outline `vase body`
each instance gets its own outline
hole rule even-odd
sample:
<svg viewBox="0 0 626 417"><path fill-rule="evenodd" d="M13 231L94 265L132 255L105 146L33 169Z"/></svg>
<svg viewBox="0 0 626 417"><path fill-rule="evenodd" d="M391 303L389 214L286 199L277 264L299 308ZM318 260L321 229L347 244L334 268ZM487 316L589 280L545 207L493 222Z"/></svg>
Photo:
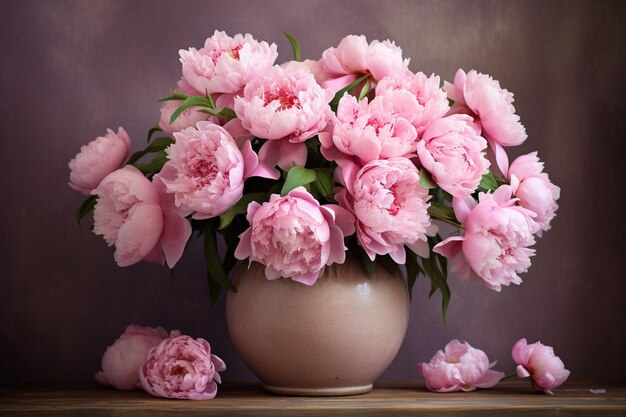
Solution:
<svg viewBox="0 0 626 417"><path fill-rule="evenodd" d="M349 395L369 392L375 379L387 368L399 350L407 330L409 315L409 300L405 282L399 270L393 273L379 266L370 277L366 274L357 260L348 258L344 264L327 267L324 273L313 286L309 286L287 279L266 280L263 265L255 263L238 268L235 275L236 293L228 292L226 308L228 329L235 347L244 361L269 392L288 395Z"/></svg>

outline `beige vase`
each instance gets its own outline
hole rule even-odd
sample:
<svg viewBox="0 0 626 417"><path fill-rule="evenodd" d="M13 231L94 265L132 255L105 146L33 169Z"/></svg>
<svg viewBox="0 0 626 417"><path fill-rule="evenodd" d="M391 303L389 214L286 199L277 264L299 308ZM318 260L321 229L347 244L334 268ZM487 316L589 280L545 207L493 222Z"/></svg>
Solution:
<svg viewBox="0 0 626 417"><path fill-rule="evenodd" d="M226 308L228 329L233 342L242 359L262 382L266 390L272 393L290 395L326 396L359 394L369 392L375 379L387 368L398 352L406 333L409 316L409 300L406 285L399 271L392 274L379 265L371 277L366 275L357 259L348 259L345 264L327 267L322 277L311 287L288 279L266 280L263 265L253 263L249 269L240 266L235 274L236 293L228 292Z"/></svg>

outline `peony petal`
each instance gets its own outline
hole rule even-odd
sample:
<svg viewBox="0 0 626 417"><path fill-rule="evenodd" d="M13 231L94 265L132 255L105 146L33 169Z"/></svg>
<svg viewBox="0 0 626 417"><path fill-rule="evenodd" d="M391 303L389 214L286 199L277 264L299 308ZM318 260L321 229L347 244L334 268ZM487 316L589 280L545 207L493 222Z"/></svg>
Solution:
<svg viewBox="0 0 626 417"><path fill-rule="evenodd" d="M211 361L214 365L217 372L221 372L227 370L226 365L224 361L219 357L213 354L211 356Z"/></svg>
<svg viewBox="0 0 626 417"><path fill-rule="evenodd" d="M496 385L505 376L504 372L495 371L490 369L485 372L485 373L474 385L478 388L490 388Z"/></svg>
<svg viewBox="0 0 626 417"><path fill-rule="evenodd" d="M518 365L516 368L516 372L519 378L526 378L530 376L531 375L526 368L525 369L522 365Z"/></svg>
<svg viewBox="0 0 626 417"><path fill-rule="evenodd" d="M468 196L467 198L461 199L455 197L452 201L453 209L455 213L456 218L463 224L467 223L467 218L472 210L476 205L475 201L472 196Z"/></svg>
<svg viewBox="0 0 626 417"><path fill-rule="evenodd" d="M241 152L244 159L244 179L251 177L258 177L276 179L280 178L280 172L273 167L264 162L259 160L258 155L253 151L250 140L246 140L241 147Z"/></svg>
<svg viewBox="0 0 626 417"><path fill-rule="evenodd" d="M164 212L164 225L162 234L160 240L160 245L162 249L169 268L173 269L182 256L187 243L192 233L192 228L190 222L186 219L166 210Z"/></svg>
<svg viewBox="0 0 626 417"><path fill-rule="evenodd" d="M489 143L491 150L495 156L496 165L499 169L503 177L508 177L509 163L509 159L507 154L503 147L498 143L493 141L489 141Z"/></svg>
<svg viewBox="0 0 626 417"><path fill-rule="evenodd" d="M308 272L295 276L292 277L292 280L296 281L309 286L314 284L321 275L323 273L323 269L320 271L314 272L316 271Z"/></svg>
<svg viewBox="0 0 626 417"><path fill-rule="evenodd" d="M433 247L433 251L442 255L449 259L454 259L462 249L462 243L464 239L462 236L451 236Z"/></svg>
<svg viewBox="0 0 626 417"><path fill-rule="evenodd" d="M426 259L430 257L430 249L428 244L427 241L423 240L420 239L411 244L406 244L407 247L416 254L421 257Z"/></svg>
<svg viewBox="0 0 626 417"><path fill-rule="evenodd" d="M250 239L251 239L252 228L247 228L239 237L239 242L235 250L234 255L236 259L243 260L249 257L252 252L251 243Z"/></svg>
<svg viewBox="0 0 626 417"><path fill-rule="evenodd" d="M287 171L294 166L305 166L308 151L306 146L303 142L293 143L286 141L280 141L279 156L276 164L283 170Z"/></svg>
<svg viewBox="0 0 626 417"><path fill-rule="evenodd" d="M344 88L357 79L357 74L348 74L343 76L327 80L321 83L323 87L331 89L335 94Z"/></svg>

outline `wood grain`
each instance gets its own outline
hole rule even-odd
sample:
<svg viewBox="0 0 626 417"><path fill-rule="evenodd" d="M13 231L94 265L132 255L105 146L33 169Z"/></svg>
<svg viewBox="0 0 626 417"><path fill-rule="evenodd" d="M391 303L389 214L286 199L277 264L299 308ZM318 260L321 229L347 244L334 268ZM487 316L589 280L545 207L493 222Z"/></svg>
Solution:
<svg viewBox="0 0 626 417"><path fill-rule="evenodd" d="M569 383L557 390L556 395L548 396L534 391L526 381L503 382L494 389L465 393L437 394L426 391L422 382L380 383L371 393L355 396L330 398L285 397L266 394L258 384L226 384L220 387L217 398L209 401L180 401L155 398L141 391L126 392L100 387L90 383L78 385L55 386L0 390L0 416L113 416L150 417L171 415L204 416L379 416L456 416L467 415L500 416L626 416L626 387L615 385L602 385L607 390L606 394L592 394L588 390L599 386L580 382Z"/></svg>

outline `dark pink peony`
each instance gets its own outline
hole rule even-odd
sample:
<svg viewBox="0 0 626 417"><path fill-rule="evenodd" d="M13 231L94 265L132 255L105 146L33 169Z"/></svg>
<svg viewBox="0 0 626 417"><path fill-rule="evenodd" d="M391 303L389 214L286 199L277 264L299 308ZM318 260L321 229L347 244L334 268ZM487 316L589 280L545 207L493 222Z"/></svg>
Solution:
<svg viewBox="0 0 626 417"><path fill-rule="evenodd" d="M179 336L164 340L157 346L151 349L143 365L139 370L139 380L144 390L150 394L158 397L178 399L204 400L214 398L217 392L217 383L221 383L221 378L218 372L224 371L226 367L225 363L218 357L212 354L210 346L206 340L199 338L195 340L189 336Z"/></svg>

